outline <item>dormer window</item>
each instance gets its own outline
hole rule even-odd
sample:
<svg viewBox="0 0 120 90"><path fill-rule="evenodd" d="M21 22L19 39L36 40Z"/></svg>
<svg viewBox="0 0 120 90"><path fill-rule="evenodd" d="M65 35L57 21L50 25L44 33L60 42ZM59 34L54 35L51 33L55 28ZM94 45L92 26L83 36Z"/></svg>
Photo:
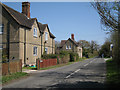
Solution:
<svg viewBox="0 0 120 90"><path fill-rule="evenodd" d="M36 37L37 37L37 28L34 28L33 32L33 36Z"/></svg>
<svg viewBox="0 0 120 90"><path fill-rule="evenodd" d="M45 32L45 40L48 40L48 32Z"/></svg>
<svg viewBox="0 0 120 90"><path fill-rule="evenodd" d="M4 33L3 32L4 25L2 24L0 24L0 34Z"/></svg>

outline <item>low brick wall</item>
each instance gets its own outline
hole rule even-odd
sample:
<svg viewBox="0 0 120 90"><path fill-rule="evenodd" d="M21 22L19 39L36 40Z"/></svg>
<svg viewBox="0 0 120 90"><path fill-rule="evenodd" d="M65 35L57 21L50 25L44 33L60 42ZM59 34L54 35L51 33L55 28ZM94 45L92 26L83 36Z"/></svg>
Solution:
<svg viewBox="0 0 120 90"><path fill-rule="evenodd" d="M10 62L2 63L2 75L6 75L18 72L22 72L22 60L14 60L16 61L12 60Z"/></svg>
<svg viewBox="0 0 120 90"><path fill-rule="evenodd" d="M43 68L51 66L57 65L57 59L46 59L38 60L37 58L37 64L36 62L37 69Z"/></svg>

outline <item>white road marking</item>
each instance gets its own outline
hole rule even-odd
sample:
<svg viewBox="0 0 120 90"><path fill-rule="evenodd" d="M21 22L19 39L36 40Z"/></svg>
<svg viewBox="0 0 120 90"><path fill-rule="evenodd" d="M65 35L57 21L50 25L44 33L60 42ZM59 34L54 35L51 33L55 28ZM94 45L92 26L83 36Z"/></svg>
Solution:
<svg viewBox="0 0 120 90"><path fill-rule="evenodd" d="M64 78L68 78L72 75L68 75L67 77Z"/></svg>
<svg viewBox="0 0 120 90"><path fill-rule="evenodd" d="M76 72L80 71L80 69L79 69L74 72Z"/></svg>
<svg viewBox="0 0 120 90"><path fill-rule="evenodd" d="M88 63L84 65L85 66L89 65L88 64Z"/></svg>
<svg viewBox="0 0 120 90"><path fill-rule="evenodd" d="M78 69L69 75L64 78L68 78L77 72L81 70L79 69ZM93 60L83 66L87 66L90 62L91 63L97 59L95 59Z"/></svg>
<svg viewBox="0 0 120 90"><path fill-rule="evenodd" d="M56 85L58 83L54 83L51 85Z"/></svg>
<svg viewBox="0 0 120 90"><path fill-rule="evenodd" d="M64 78L68 78L77 72L81 70L79 69L78 69L66 77Z"/></svg>
<svg viewBox="0 0 120 90"><path fill-rule="evenodd" d="M93 61L90 61L91 64Z"/></svg>

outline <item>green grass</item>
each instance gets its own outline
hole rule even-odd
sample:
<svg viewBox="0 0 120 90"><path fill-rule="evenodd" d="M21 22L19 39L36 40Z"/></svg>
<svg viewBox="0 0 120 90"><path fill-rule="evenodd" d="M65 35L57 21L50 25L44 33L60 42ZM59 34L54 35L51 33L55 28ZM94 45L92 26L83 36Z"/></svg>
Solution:
<svg viewBox="0 0 120 90"><path fill-rule="evenodd" d="M24 67L21 69L28 69L35 70L37 68L35 67Z"/></svg>
<svg viewBox="0 0 120 90"><path fill-rule="evenodd" d="M106 61L107 73L106 80L106 84L108 84L109 86L113 85L111 86L116 86L120 85L120 68L119 71L116 63L114 63L116 62L111 59L110 59Z"/></svg>
<svg viewBox="0 0 120 90"><path fill-rule="evenodd" d="M9 74L11 75L2 76L2 82L3 84L12 80L17 79L24 76L28 76L28 74L24 72L16 72L18 73Z"/></svg>

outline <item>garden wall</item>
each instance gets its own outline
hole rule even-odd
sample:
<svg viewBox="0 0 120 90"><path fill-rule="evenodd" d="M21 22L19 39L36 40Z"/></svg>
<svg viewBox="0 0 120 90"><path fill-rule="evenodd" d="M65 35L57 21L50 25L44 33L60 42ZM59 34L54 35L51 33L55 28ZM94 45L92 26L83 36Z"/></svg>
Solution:
<svg viewBox="0 0 120 90"><path fill-rule="evenodd" d="M18 72L22 72L22 60L10 60L10 62L8 62L2 63L2 75L6 75Z"/></svg>

